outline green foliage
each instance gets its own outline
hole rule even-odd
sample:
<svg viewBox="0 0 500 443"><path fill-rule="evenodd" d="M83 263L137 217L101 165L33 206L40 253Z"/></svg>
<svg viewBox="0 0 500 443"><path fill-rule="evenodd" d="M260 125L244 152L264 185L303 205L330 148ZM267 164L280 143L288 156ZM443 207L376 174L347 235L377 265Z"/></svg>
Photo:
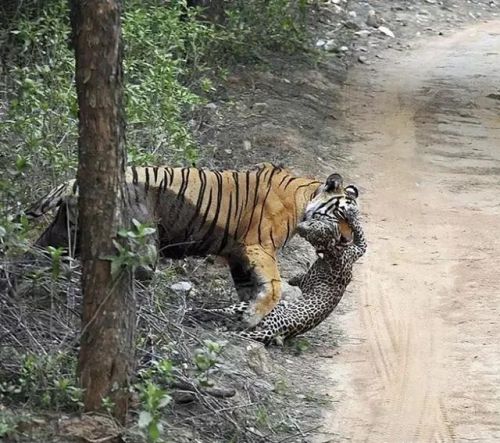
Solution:
<svg viewBox="0 0 500 443"><path fill-rule="evenodd" d="M220 25L203 21L197 9L187 8L185 0L131 0L126 2L123 18L125 80L126 90L127 139L130 163L139 165L155 163L190 164L197 161L203 154L196 148L188 123L191 113L216 91L217 85L227 73L228 62L242 59L249 60L266 50L294 51L302 47L305 39L306 0L241 0L226 3L225 16ZM6 61L8 74L1 79L1 89L5 91L0 128L0 152L2 159L0 170L0 191L10 203L29 200L39 191L73 175L76 167L77 127L77 105L74 84L74 59L69 44L70 34L68 0L49 0L44 4L36 0L27 0L10 20L0 21L0 52Z"/></svg>
<svg viewBox="0 0 500 443"><path fill-rule="evenodd" d="M82 406L82 389L76 386L76 358L66 353L56 353L49 355L37 355L31 354L25 355L20 374L17 378L6 381L0 382L0 399L9 401L21 401L37 406L59 410L76 410Z"/></svg>
<svg viewBox="0 0 500 443"><path fill-rule="evenodd" d="M139 414L139 418L138 425L140 429L146 430L147 441L154 442L158 441L164 430L163 424L161 422L161 410L171 402L171 396L166 393L166 391L153 382L147 381L141 387L141 405L142 409Z"/></svg>
<svg viewBox="0 0 500 443"><path fill-rule="evenodd" d="M0 439L11 437L15 434L17 426L17 422L16 418L10 413L5 412L4 410L0 409Z"/></svg>
<svg viewBox="0 0 500 443"><path fill-rule="evenodd" d="M106 258L111 261L111 274L116 277L123 268L127 268L133 270L140 266L148 269L152 269L157 260L157 252L155 244L152 243L151 236L157 231L153 228L141 223L135 219L132 219L133 226L131 230L124 229L118 230L118 236L122 238L124 242L113 241L118 254Z"/></svg>
<svg viewBox="0 0 500 443"><path fill-rule="evenodd" d="M258 55L264 49L291 53L304 48L307 37L306 29L307 11L307 0L236 0L226 11L226 22L225 26L233 44L231 49L235 56L250 58Z"/></svg>
<svg viewBox="0 0 500 443"><path fill-rule="evenodd" d="M0 256L5 256L11 254L15 255L26 251L29 245L26 239L26 234L28 227L28 223L26 218L22 217L18 220L15 221L11 216L2 217L0 213Z"/></svg>
<svg viewBox="0 0 500 443"><path fill-rule="evenodd" d="M204 347L196 349L194 355L193 360L198 372L198 379L199 383L206 386L210 386L212 383L209 378L209 376L219 360L219 356L223 348L223 344L209 340L203 340Z"/></svg>
<svg viewBox="0 0 500 443"><path fill-rule="evenodd" d="M162 386L171 380L173 365L169 359L165 359L154 363L152 367L139 373L142 381L135 386L139 392L141 401L141 405L138 420L138 426L145 434L148 441L153 443L159 440L164 431L164 427L161 421L162 410L171 402L171 397Z"/></svg>

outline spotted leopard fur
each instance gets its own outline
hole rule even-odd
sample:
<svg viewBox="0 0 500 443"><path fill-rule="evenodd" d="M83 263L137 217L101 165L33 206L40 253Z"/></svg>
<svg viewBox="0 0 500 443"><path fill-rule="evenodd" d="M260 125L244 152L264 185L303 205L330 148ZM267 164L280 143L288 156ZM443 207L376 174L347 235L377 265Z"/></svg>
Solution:
<svg viewBox="0 0 500 443"><path fill-rule="evenodd" d="M336 241L335 223L323 217L302 222L298 225L297 233L313 245L320 256L304 275L293 278L289 283L298 285L302 292L302 296L299 300L291 302L283 300L253 329L239 332L240 336L269 344L274 340L278 341L288 339L311 330L327 318L338 304L352 278L352 269L354 264L365 252L367 247L362 227L359 218L359 211L354 201L338 216L345 219L353 232L352 243L347 245L339 245ZM211 311L232 315L242 314L249 305L243 302L226 308Z"/></svg>

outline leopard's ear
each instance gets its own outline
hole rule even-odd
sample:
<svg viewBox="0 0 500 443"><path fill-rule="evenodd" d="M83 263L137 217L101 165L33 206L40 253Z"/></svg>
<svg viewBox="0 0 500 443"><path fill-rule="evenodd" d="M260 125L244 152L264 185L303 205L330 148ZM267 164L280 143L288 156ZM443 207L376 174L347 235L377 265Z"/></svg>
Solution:
<svg viewBox="0 0 500 443"><path fill-rule="evenodd" d="M350 198L357 199L359 196L359 192L358 188L354 185L350 184L352 185L349 185L344 189L347 196L352 197Z"/></svg>
<svg viewBox="0 0 500 443"><path fill-rule="evenodd" d="M341 175L337 173L333 173L326 179L325 184L324 190L327 192L336 192L340 193L342 190L343 183L343 179Z"/></svg>

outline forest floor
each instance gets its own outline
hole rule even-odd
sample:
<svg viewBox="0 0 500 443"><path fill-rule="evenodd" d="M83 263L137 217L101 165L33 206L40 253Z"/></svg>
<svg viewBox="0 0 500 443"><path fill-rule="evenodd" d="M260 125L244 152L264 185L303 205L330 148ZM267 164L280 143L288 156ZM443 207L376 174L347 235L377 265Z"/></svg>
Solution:
<svg viewBox="0 0 500 443"><path fill-rule="evenodd" d="M492 2L372 2L349 4L351 21L358 23L373 8L395 35L395 39L360 24L371 33L358 32L341 58L328 57L316 67L292 66L288 60L262 72L242 72L233 76L236 115L222 115L223 127L213 136L217 145L238 153L245 147L242 163L273 159L320 177L338 171L361 188L370 252L358 267L354 284L333 316L307 336L311 346L290 364L281 351L271 350L272 357L293 373L298 362L303 369L289 377L292 388L299 379L300 389L327 394L323 422L316 422L315 409L306 406L304 434L288 441L314 442L361 441L377 442L480 441L488 442L500 440L500 405L499 296L500 278L497 270L500 246L496 233L500 227L499 184L500 109L499 92L500 32L499 7ZM294 273L304 254L291 247L283 253L282 264L286 276ZM346 79L343 75L340 60L348 67Z"/></svg>
<svg viewBox="0 0 500 443"><path fill-rule="evenodd" d="M361 200L370 251L356 267L354 280L335 313L315 330L284 348L252 346L231 341L224 349L221 371L231 375L222 379L238 389L239 413L227 417L239 431L233 440L217 435L217 417L235 407L231 402L210 405L213 414L199 420L192 404L178 405L187 412L171 424L166 441L179 442L259 441L266 442L359 442L495 441L500 439L500 407L499 296L499 219L500 103L500 6L491 1L433 0L398 1L376 0L320 3L313 26L321 58L264 56L261 65L234 69L220 97L193 119L204 158L210 158L213 166L242 167L265 161L285 164L298 172L322 178L339 171L348 183L355 183L361 189ZM217 292L229 276L226 268L210 262L187 262L183 267L184 277L199 295ZM284 280L304 270L314 257L309 245L295 238L279 257ZM58 417L52 441L98 441L97 437L82 437L82 422L75 424L67 417ZM395 35L365 24L370 10L375 10L375 20ZM210 334L199 327L188 333ZM21 437L21 441L46 441Z"/></svg>

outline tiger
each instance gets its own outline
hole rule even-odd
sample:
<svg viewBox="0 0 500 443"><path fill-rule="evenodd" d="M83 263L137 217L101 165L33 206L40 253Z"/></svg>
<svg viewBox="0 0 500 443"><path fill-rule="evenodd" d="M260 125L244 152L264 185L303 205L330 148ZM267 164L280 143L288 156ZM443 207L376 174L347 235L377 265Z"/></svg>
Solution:
<svg viewBox="0 0 500 443"><path fill-rule="evenodd" d="M125 197L128 201L130 216L142 223L152 223L156 228L156 240L160 256L170 258L216 255L226 260L240 300L252 300L243 321L249 326L254 326L271 311L281 298L281 279L277 263L277 252L287 243L306 214L310 218L316 213L334 213L336 202L345 195L342 177L336 173L332 174L323 182L307 177L297 176L285 167L264 163L247 170L214 170L192 167L172 167L166 166L126 167ZM77 255L79 250L77 229L78 211L78 185L74 179L55 188L25 212L28 218L37 218L53 209L57 209L56 216L34 244L40 247L67 247L70 242ZM339 236L349 237L350 229L347 224L339 229Z"/></svg>

